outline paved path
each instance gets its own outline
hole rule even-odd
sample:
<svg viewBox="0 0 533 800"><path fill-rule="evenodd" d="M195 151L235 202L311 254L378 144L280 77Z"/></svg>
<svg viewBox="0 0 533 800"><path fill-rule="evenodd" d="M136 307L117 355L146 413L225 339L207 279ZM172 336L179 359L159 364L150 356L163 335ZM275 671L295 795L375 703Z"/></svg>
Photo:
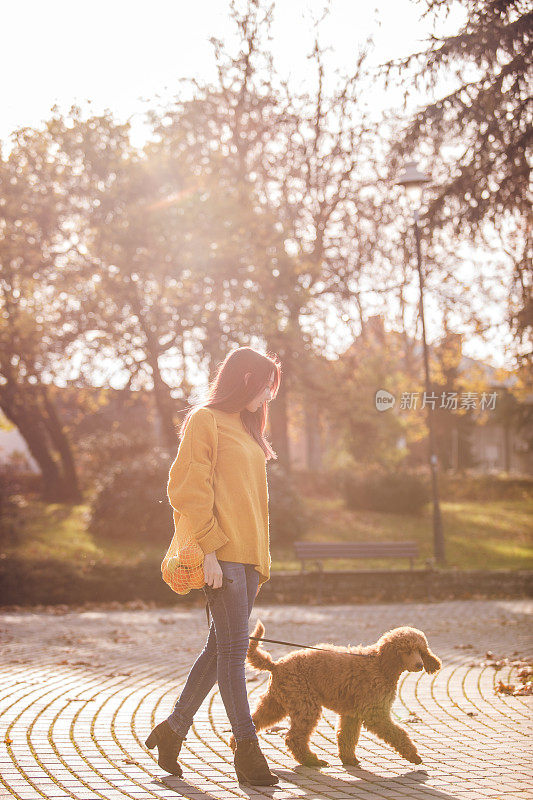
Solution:
<svg viewBox="0 0 533 800"><path fill-rule="evenodd" d="M181 753L184 778L173 777L161 770L143 743L152 725L168 715L208 631L203 609L154 608L140 604L0 610L0 799L69 798L111 800L169 798L232 800L239 797L320 800L362 799L369 800L445 800L449 798L515 800L533 796L531 740L527 738L532 698L496 694L498 680L517 683L517 664L505 663L496 669L487 653L512 661L533 655L531 619L533 603L524 600L476 601L421 604L349 606L256 606L251 615L250 630L259 616L265 624L267 637L309 644L329 641L341 644L371 643L390 627L406 624L424 629L433 650L443 659L443 669L434 676L404 673L393 709L396 719L407 727L424 761L416 769L383 742L363 731L357 752L362 768L342 767L335 750L335 715L326 711L312 739L313 749L331 765L320 769L298 766L285 750L282 730L260 733L261 747L281 782L275 787L239 787L233 768L229 724L216 685L198 713ZM248 672L251 707L264 688L265 678ZM267 644L275 658L290 648Z"/></svg>

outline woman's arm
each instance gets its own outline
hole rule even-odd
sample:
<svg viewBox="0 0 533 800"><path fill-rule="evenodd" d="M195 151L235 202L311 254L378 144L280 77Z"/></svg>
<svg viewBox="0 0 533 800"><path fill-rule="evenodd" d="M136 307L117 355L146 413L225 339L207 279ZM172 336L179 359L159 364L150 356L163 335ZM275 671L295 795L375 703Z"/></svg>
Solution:
<svg viewBox="0 0 533 800"><path fill-rule="evenodd" d="M195 538L205 555L213 553L225 544L229 539L221 528L214 514L214 490L212 476L212 466L216 451L217 439L216 421L210 410L201 408L192 414L188 422L175 459L170 469L167 487L167 493L171 506L178 512L187 518L190 524L190 533Z"/></svg>

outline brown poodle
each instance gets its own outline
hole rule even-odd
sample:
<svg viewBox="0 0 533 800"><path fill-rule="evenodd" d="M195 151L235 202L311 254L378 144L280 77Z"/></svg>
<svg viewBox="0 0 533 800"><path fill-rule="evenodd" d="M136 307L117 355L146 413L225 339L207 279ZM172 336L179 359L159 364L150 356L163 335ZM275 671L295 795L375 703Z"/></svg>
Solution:
<svg viewBox="0 0 533 800"><path fill-rule="evenodd" d="M307 766L324 766L328 764L309 749L310 738L318 723L323 706L339 714L336 733L339 757L344 765L358 765L355 750L362 724L397 750L402 757L415 764L422 763L417 751L405 730L392 721L390 714L400 676L403 671L415 672L424 669L429 673L435 673L441 666L441 662L429 649L427 639L422 631L411 627L400 627L388 631L374 644L369 646L345 647L322 643L316 646L328 651L300 649L292 652L274 662L269 653L261 648L258 641L250 640L246 660L256 670L270 672L268 689L260 698L252 716L256 731L270 727L285 717L290 717L290 728L285 738L287 747L297 761ZM259 619L252 636L263 638L265 630ZM235 750L235 742L232 734L229 745Z"/></svg>

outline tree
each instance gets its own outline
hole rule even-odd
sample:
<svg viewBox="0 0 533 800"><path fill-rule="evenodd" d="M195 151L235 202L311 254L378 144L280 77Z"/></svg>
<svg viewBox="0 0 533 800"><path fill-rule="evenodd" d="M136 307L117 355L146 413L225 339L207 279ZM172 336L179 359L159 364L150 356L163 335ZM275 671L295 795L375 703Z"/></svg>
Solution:
<svg viewBox="0 0 533 800"><path fill-rule="evenodd" d="M0 204L0 305L2 312L0 320L0 405L6 417L18 427L42 473L44 499L58 502L80 502L81 494L73 455L67 431L57 410L52 378L54 374L54 354L64 351L72 337L71 319L75 304L71 284L72 272L57 268L69 249L73 250L70 197L73 175L56 147L54 126L51 122L42 132L22 128L14 134L14 144L8 158L0 158L0 183L2 190ZM76 262L73 254L71 265L74 273Z"/></svg>
<svg viewBox="0 0 533 800"><path fill-rule="evenodd" d="M406 91L407 98L422 85L428 90L435 88L444 70L453 70L458 84L451 92L418 110L403 131L396 149L397 155L404 157L422 142L432 142L437 155L443 145L456 144L460 151L447 178L443 174L438 191L432 199L428 212L433 224L445 221L454 214L455 233L468 226L476 230L488 220L495 222L510 214L528 215L531 203L528 192L530 170L527 158L527 149L532 137L529 110L532 102L527 88L531 77L530 47L533 30L533 14L528 3L521 0L459 0L467 12L466 22L456 34L443 37L431 35L428 49L399 60L386 62L382 67L388 81L392 70L400 70L404 80L408 69L414 68L412 88ZM441 11L449 14L449 0L417 0L427 6L422 18L429 14L438 17Z"/></svg>
<svg viewBox="0 0 533 800"><path fill-rule="evenodd" d="M418 149L432 165L434 181L428 206L422 221L428 237L437 229L447 230L451 240L466 234L474 245L484 246L487 235L513 241L511 272L513 284L508 296L507 324L514 334L517 363L533 357L533 316L531 256L531 198L529 187L528 149L532 138L530 83L532 75L530 53L533 19L530 5L522 0L458 0L466 13L466 20L458 33L441 37L431 35L428 48L405 58L386 62L381 68L386 87L397 70L405 86L405 105L420 88L438 93L437 99L422 107L405 124L400 125L391 154L391 172L397 172L401 161ZM426 7L422 18L431 14L435 22L448 16L451 5L447 0L417 0ZM439 80L452 74L457 84L444 94L439 88Z"/></svg>
<svg viewBox="0 0 533 800"><path fill-rule="evenodd" d="M169 149L186 134L190 147L189 157L196 163L210 212L210 238L225 227L227 232L207 249L210 258L229 277L243 314L231 319L232 335L238 339L243 336L242 323L246 325L246 338L258 336L272 352L279 353L284 365L284 381L272 413L272 432L280 460L288 464L287 399L290 389L319 395L325 388L311 366L328 337L320 341L315 321L328 315L326 300L346 303L355 296L362 273L366 273L369 283L390 270L389 262L378 267L380 208L376 201L378 123L371 123L362 105L366 50L358 53L353 73L347 76L326 74L323 49L316 40L310 58L317 77L313 89L297 93L277 74L266 45L273 5L256 0L243 4L231 3L231 13L240 36L236 53L227 52L222 42L214 41L218 75L215 85L202 85L193 80L194 96L189 101L181 98L161 115L154 132Z"/></svg>

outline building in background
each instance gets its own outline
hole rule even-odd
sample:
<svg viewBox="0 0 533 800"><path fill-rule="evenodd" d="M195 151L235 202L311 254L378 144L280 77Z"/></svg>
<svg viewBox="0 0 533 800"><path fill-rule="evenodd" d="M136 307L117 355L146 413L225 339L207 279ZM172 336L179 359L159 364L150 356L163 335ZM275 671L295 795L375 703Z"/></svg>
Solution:
<svg viewBox="0 0 533 800"><path fill-rule="evenodd" d="M523 427L502 422L499 414L487 413L482 421L477 413L472 415L473 423L466 432L460 424L453 426L443 454L449 471L457 471L467 468L475 472L504 472L533 475L533 430L525 437ZM301 399L291 400L289 413L290 457L293 468L319 472L324 470L324 456L329 450L340 446L340 432L334 420L307 396ZM481 376L489 393L497 392L497 402L502 400L518 379L511 373L502 379L499 375L501 371L482 361L465 356L462 352L463 336L451 333L448 338L459 348L457 372L463 379L470 375ZM376 348L385 348L393 342L406 345L416 373L422 375L422 345L395 331L386 332L382 315L374 315L365 324L364 343L373 340ZM339 358L356 358L364 338L359 336ZM523 415L533 419L533 393L522 404ZM398 445L405 447L405 440ZM430 355L433 348L430 344Z"/></svg>

